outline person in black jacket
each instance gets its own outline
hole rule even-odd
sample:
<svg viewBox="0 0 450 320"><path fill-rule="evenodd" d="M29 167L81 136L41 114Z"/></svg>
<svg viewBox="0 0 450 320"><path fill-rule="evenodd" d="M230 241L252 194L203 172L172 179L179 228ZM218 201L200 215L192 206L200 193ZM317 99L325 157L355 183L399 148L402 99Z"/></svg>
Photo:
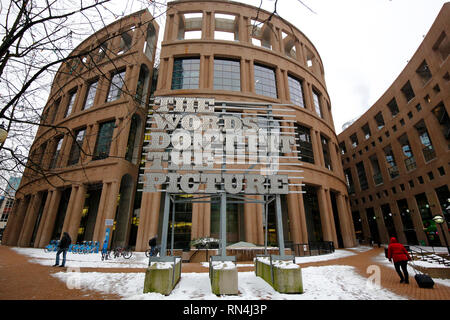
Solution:
<svg viewBox="0 0 450 320"><path fill-rule="evenodd" d="M65 265L66 259L66 255L69 247L72 241L69 234L66 232L64 232L62 237L60 241L58 246L58 250L56 256L56 261L54 266L58 266L59 264L59 258L61 253L63 253L63 257L62 264L58 267L64 267Z"/></svg>
<svg viewBox="0 0 450 320"><path fill-rule="evenodd" d="M149 240L149 245L151 249L150 254L150 256L153 256L155 253L156 243L158 236L159 235L155 235L154 237Z"/></svg>

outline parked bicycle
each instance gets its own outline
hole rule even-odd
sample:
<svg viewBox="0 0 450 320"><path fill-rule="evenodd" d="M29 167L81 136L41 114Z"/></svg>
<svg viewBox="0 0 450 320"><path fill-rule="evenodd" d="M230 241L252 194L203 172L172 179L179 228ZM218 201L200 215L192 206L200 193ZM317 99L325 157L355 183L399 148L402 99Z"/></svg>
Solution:
<svg viewBox="0 0 450 320"><path fill-rule="evenodd" d="M58 247L59 243L59 240L51 240L49 244L45 247L44 246L44 251L47 253L56 251Z"/></svg>
<svg viewBox="0 0 450 320"><path fill-rule="evenodd" d="M122 256L126 259L129 259L132 255L132 251L124 247L117 247L117 248L110 250L108 254L108 258L110 259L117 258L121 256Z"/></svg>
<svg viewBox="0 0 450 320"><path fill-rule="evenodd" d="M157 245L154 249L153 254L151 248L147 249L145 252L146 257L154 256L158 256L158 255L160 251L159 245L158 247Z"/></svg>

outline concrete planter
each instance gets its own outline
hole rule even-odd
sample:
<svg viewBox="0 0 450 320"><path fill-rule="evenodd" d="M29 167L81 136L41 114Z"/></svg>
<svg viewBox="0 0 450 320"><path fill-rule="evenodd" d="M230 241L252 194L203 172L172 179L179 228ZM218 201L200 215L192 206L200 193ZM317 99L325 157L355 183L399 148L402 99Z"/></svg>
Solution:
<svg viewBox="0 0 450 320"><path fill-rule="evenodd" d="M303 289L301 269L299 266L292 263L289 264L284 261L273 261L271 266L269 258L255 258L255 271L256 275L264 279L268 283L277 291L281 293L303 293Z"/></svg>
<svg viewBox="0 0 450 320"><path fill-rule="evenodd" d="M173 289L180 279L181 275L181 259L177 259L174 267L174 262L154 262L147 268L146 273L144 284L144 293L152 292L156 292L165 295L169 295Z"/></svg>
<svg viewBox="0 0 450 320"><path fill-rule="evenodd" d="M229 264L224 267L223 265L219 266L215 266L211 267L210 272L210 277L212 293L219 295L238 295L238 274L236 266L232 262L232 265Z"/></svg>

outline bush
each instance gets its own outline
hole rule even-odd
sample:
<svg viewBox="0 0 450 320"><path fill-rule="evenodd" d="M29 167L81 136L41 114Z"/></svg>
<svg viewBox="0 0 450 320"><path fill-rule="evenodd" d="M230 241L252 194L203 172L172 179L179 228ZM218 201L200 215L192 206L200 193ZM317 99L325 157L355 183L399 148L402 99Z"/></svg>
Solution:
<svg viewBox="0 0 450 320"><path fill-rule="evenodd" d="M212 238L208 237L205 237L201 238L195 239L190 242L191 247L195 247L197 249L217 249L219 246L219 239Z"/></svg>

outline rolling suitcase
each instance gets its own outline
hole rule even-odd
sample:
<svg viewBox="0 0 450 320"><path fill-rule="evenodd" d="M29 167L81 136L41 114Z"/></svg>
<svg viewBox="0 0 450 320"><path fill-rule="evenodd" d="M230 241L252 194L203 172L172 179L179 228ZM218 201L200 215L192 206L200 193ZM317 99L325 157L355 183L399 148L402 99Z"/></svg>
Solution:
<svg viewBox="0 0 450 320"><path fill-rule="evenodd" d="M420 288L428 288L432 289L434 285L434 282L432 278L428 275L421 272L416 271L416 268L414 268L414 264L413 261L411 261L413 269L415 273L415 277L414 275L415 280Z"/></svg>
<svg viewBox="0 0 450 320"><path fill-rule="evenodd" d="M415 278L416 281L420 288L433 288L434 284L434 282L432 278L428 275L424 274L421 274L417 273L414 278Z"/></svg>

